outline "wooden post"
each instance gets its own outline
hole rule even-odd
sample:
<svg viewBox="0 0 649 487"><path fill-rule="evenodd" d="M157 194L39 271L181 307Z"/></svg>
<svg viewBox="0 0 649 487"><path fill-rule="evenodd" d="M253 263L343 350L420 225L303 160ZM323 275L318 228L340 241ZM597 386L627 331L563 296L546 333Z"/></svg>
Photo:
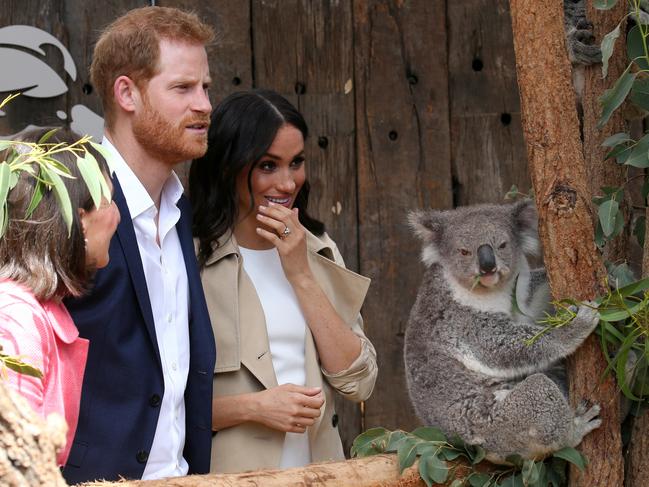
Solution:
<svg viewBox="0 0 649 487"><path fill-rule="evenodd" d="M544 248L544 258L554 298L592 299L604 290L605 269L595 247L590 188L587 179L571 76L571 68L567 55L563 19L563 0L540 2L533 0L510 0L515 53L522 111L523 131L526 142L530 169L539 215L539 232ZM619 421L618 392L611 376L601 380L606 364L596 339L592 335L569 361L570 393L573 405L584 399L602 405L602 426L582 441L581 449L590 462L585 474L578 475L578 470L571 469L571 486L590 486L594 485L621 486L623 481L623 467Z"/></svg>

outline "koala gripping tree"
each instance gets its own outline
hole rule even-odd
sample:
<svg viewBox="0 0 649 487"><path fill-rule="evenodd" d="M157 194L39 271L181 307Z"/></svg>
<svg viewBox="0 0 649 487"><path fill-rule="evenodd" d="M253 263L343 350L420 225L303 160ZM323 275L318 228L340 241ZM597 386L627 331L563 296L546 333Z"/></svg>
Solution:
<svg viewBox="0 0 649 487"><path fill-rule="evenodd" d="M510 0L517 73L521 102L523 129L527 148L529 165L539 214L539 232L544 248L544 258L554 298L592 299L599 294L603 294L606 271L595 244L591 192L584 154L600 150L596 137L585 137L591 147L584 147L576 108L577 102L572 84L572 68L567 54L563 17L563 0L540 2L536 0ZM601 404L603 425L584 439L580 448L590 462L587 471L581 474L573 468L570 475L570 485L584 487L593 485L622 486L624 474L619 422L618 391L612 377L600 380L607 365L595 337L591 337L577 352L569 364L571 401L576 404L583 399Z"/></svg>

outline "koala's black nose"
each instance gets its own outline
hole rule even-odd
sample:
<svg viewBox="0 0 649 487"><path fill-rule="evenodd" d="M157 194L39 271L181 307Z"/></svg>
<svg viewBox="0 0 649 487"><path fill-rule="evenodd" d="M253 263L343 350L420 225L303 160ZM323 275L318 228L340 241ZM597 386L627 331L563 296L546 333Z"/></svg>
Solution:
<svg viewBox="0 0 649 487"><path fill-rule="evenodd" d="M484 274L487 273L494 272L496 269L496 262L494 253L492 248L489 244L484 244L479 247L477 252L480 272Z"/></svg>

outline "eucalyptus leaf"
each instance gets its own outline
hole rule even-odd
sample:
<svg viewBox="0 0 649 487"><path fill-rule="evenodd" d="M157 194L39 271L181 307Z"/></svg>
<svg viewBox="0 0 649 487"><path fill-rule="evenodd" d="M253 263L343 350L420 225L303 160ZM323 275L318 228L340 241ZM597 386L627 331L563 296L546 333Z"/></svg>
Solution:
<svg viewBox="0 0 649 487"><path fill-rule="evenodd" d="M614 147L624 142L632 141L629 134L624 132L620 132L607 137L602 143L602 147Z"/></svg>
<svg viewBox="0 0 649 487"><path fill-rule="evenodd" d="M645 291L649 289L649 277L635 282L621 288L616 291L616 295L617 294L623 297L627 297L632 296Z"/></svg>
<svg viewBox="0 0 649 487"><path fill-rule="evenodd" d="M614 200L607 200L600 205L598 209L598 213L599 221L602 227L605 236L609 236L613 234L616 224L616 218L619 213L619 204Z"/></svg>
<svg viewBox="0 0 649 487"><path fill-rule="evenodd" d="M27 219L31 217L34 211L42 199L44 195L45 189L45 185L41 181L37 181L35 185L33 194L26 212L25 218Z"/></svg>
<svg viewBox="0 0 649 487"><path fill-rule="evenodd" d="M625 142L617 145L609 152L605 155L605 159L614 158L619 165L625 164L629 157L635 145L635 142L631 143L631 142Z"/></svg>
<svg viewBox="0 0 649 487"><path fill-rule="evenodd" d="M387 429L380 427L376 427L368 430L356 437L353 442L351 449L351 457L358 456L360 457L372 455L383 452L387 444L390 433Z"/></svg>
<svg viewBox="0 0 649 487"><path fill-rule="evenodd" d="M593 0L593 5L596 9L601 10L608 10L612 8L616 5L618 0Z"/></svg>
<svg viewBox="0 0 649 487"><path fill-rule="evenodd" d="M516 474L512 474L512 475L506 478L505 478L503 482L500 483L501 487L525 487L525 485L521 476L521 475Z"/></svg>
<svg viewBox="0 0 649 487"><path fill-rule="evenodd" d="M100 183L100 179L102 176L96 161L90 153L86 153L86 157L77 156L76 161L81 176L89 190L95 208L100 209L102 198L102 192Z"/></svg>
<svg viewBox="0 0 649 487"><path fill-rule="evenodd" d="M609 263L606 265L608 273L610 278L612 278L612 283L615 288L621 288L635 282L635 277L627 262L622 263L617 265Z"/></svg>
<svg viewBox="0 0 649 487"><path fill-rule="evenodd" d="M18 373L38 378L40 379L43 378L43 373L37 368L29 364L24 362L19 358L6 355L7 354L0 353L0 361L8 368Z"/></svg>
<svg viewBox="0 0 649 487"><path fill-rule="evenodd" d="M463 479L455 479L450 485L449 487L461 487L465 484L464 483Z"/></svg>
<svg viewBox="0 0 649 487"><path fill-rule="evenodd" d="M522 475L522 479L525 485L532 485L536 484L539 480L541 471L540 473L539 465L542 465L542 463L537 463L532 460L525 460L521 473Z"/></svg>
<svg viewBox="0 0 649 487"><path fill-rule="evenodd" d="M491 482L491 476L487 474L481 473L476 473L468 477L468 482L471 487L483 487L487 485Z"/></svg>
<svg viewBox="0 0 649 487"><path fill-rule="evenodd" d="M584 456L578 451L574 448L570 447L566 447L554 453L553 456L554 457L563 459L573 464L579 468L583 472L586 466L586 460Z"/></svg>
<svg viewBox="0 0 649 487"><path fill-rule="evenodd" d="M602 115L598 123L598 128L602 128L608 121L613 113L623 102L626 98L631 88L636 77L637 73L631 73L630 70L631 66L629 66L611 88L605 91L603 95L600 96L599 101L602 108Z"/></svg>
<svg viewBox="0 0 649 487"><path fill-rule="evenodd" d="M649 167L649 158L648 154L649 148L649 134L646 134L634 145L632 147L629 154L624 163L626 165L642 168Z"/></svg>
<svg viewBox="0 0 649 487"><path fill-rule="evenodd" d="M446 437L440 429L433 427L420 427L411 432L411 433L419 438L429 441L444 442L447 441Z"/></svg>
<svg viewBox="0 0 649 487"><path fill-rule="evenodd" d="M627 52L628 58L632 60L637 65L640 70L649 70L649 63L645 54L644 47L644 41L641 29L639 25L635 25L627 34Z"/></svg>
<svg viewBox="0 0 649 487"><path fill-rule="evenodd" d="M419 441L415 439L411 438L406 438L399 443L399 447L397 452L397 456L399 464L399 472L402 473L404 469L412 466L416 458L416 448Z"/></svg>
<svg viewBox="0 0 649 487"><path fill-rule="evenodd" d="M478 446L474 446L474 455L472 459L472 464L477 464L481 462L485 459L486 455L486 452L482 447Z"/></svg>
<svg viewBox="0 0 649 487"><path fill-rule="evenodd" d="M407 433L401 430L395 430L389 434L387 445L385 449L386 452L396 452L398 447L399 442L403 440L407 435Z"/></svg>
<svg viewBox="0 0 649 487"><path fill-rule="evenodd" d="M0 139L0 151L4 150L15 145L15 142L8 140Z"/></svg>
<svg viewBox="0 0 649 487"><path fill-rule="evenodd" d="M602 77L606 79L608 72L608 63L614 49L615 43L620 34L620 24L618 24L616 28L612 31L606 34L602 40L601 44L602 60Z"/></svg>
<svg viewBox="0 0 649 487"><path fill-rule="evenodd" d="M38 144L43 144L47 142L59 129L58 127L52 129L47 132L38 140Z"/></svg>
<svg viewBox="0 0 649 487"><path fill-rule="evenodd" d="M71 202L65 185L58 173L51 171L50 167L43 166L42 170L52 187L52 189L58 202L60 211L68 230L68 237L71 233L72 223L73 218Z"/></svg>
<svg viewBox="0 0 649 487"><path fill-rule="evenodd" d="M637 78L634 82L630 92L629 99L632 103L642 110L645 111L649 111L649 79L639 79Z"/></svg>

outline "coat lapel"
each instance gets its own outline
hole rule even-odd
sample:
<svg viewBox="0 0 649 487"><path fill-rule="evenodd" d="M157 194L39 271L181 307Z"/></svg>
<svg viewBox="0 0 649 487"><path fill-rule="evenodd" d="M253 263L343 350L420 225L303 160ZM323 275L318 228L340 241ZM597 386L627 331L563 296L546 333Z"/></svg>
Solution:
<svg viewBox="0 0 649 487"><path fill-rule="evenodd" d="M159 366L161 367L161 361L157 343L154 321L151 308L146 281L132 221L126 200L122 191L117 177L113 177L114 193L113 198L119 210L121 216L121 220L116 231L127 265L147 331L156 351L156 358Z"/></svg>
<svg viewBox="0 0 649 487"><path fill-rule="evenodd" d="M265 316L253 284L243 270L241 258L235 239L230 233L219 239L219 243L206 263L206 269L218 262L218 275L222 277L234 277L233 282L225 282L221 280L207 279L203 282L210 309L210 315L214 317L212 324L218 352L215 373L239 370L241 363L267 388L278 386L272 362L265 320ZM219 316L228 317L220 323ZM222 329L225 325L230 329Z"/></svg>

